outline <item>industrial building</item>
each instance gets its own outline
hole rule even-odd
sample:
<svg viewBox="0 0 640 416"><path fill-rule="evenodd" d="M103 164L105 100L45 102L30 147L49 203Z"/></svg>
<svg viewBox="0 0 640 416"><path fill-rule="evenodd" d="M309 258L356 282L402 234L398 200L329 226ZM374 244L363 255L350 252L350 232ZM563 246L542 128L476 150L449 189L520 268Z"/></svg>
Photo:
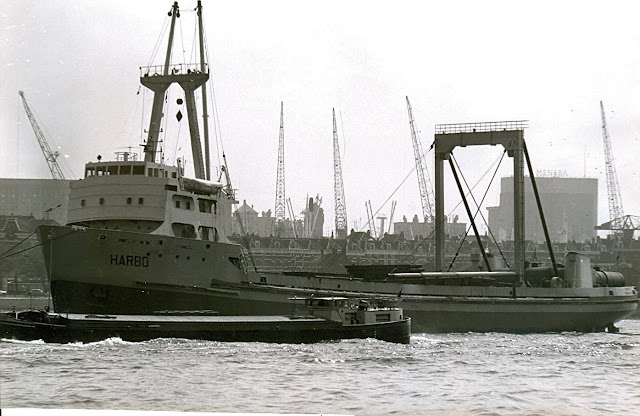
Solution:
<svg viewBox="0 0 640 416"><path fill-rule="evenodd" d="M557 242L582 241L590 240L596 236L595 226L597 221L598 180L594 178L573 178L559 176L535 177L551 241ZM500 205L495 207L488 207L488 226L497 240L502 241L513 239L513 197L513 177L501 178ZM525 177L525 239L537 242L544 242L544 235L530 177Z"/></svg>
<svg viewBox="0 0 640 416"><path fill-rule="evenodd" d="M68 200L71 180L0 178L0 216L6 217L15 216L32 216L36 219L49 219L61 224L65 224L67 218Z"/></svg>

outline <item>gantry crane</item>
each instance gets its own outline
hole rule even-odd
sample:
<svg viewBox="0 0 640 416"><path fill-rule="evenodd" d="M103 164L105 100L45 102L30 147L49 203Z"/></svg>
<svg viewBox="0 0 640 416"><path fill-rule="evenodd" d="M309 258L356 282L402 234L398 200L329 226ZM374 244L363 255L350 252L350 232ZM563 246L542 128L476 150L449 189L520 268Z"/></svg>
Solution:
<svg viewBox="0 0 640 416"><path fill-rule="evenodd" d="M334 161L334 192L335 218L336 238L347 238L347 215L345 198L340 157L339 146L335 113L335 109L333 109L333 139Z"/></svg>
<svg viewBox="0 0 640 416"><path fill-rule="evenodd" d="M275 211L275 232L276 236L280 235L284 230L285 220L285 179L284 156L284 138L283 115L283 102L281 102L280 124L278 153L277 170L276 190Z"/></svg>
<svg viewBox="0 0 640 416"><path fill-rule="evenodd" d="M418 136L411 106L407 95L406 99L413 146L416 169L418 179L421 202L425 226L427 222L432 222L434 217L433 202L433 195L431 183L430 184L428 173L425 175L426 171L423 162L424 156Z"/></svg>
<svg viewBox="0 0 640 416"><path fill-rule="evenodd" d="M24 95L24 92L20 90L18 95L21 97L25 111L33 129L50 171L54 179L64 180L65 178L60 166L57 161L59 155L58 151L52 151L48 144L44 135Z"/></svg>

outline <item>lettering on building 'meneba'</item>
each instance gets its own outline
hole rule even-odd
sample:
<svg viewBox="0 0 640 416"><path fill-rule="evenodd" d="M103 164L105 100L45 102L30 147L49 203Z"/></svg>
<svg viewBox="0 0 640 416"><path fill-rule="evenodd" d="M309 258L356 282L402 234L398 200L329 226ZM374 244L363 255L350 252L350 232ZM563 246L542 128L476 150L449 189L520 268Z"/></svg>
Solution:
<svg viewBox="0 0 640 416"><path fill-rule="evenodd" d="M110 264L113 265L123 266L142 267L149 267L149 257L145 256L120 255L115 254L111 254L110 259Z"/></svg>

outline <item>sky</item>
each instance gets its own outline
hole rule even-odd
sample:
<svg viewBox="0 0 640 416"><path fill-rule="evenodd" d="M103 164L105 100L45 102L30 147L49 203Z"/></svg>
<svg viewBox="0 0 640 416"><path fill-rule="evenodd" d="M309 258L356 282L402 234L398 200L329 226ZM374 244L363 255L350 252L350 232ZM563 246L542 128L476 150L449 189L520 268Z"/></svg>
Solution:
<svg viewBox="0 0 640 416"><path fill-rule="evenodd" d="M599 178L598 223L609 220L599 100L604 103L622 201L625 214L640 215L640 52L636 2L534 1L395 1L202 1L211 76L210 96L215 99L215 130L220 133L212 144L212 165L219 166L223 148L240 204L245 200L259 212L274 210L280 107L284 103L286 197L290 199L296 215L304 209L306 197L322 196L327 236L334 227L332 108L336 110L349 229L366 229L365 201L370 201L375 213L390 216L391 201L397 201L394 222L422 213L405 97L410 99L423 150L430 148L436 124L512 120L529 120L525 136L535 170L560 170L570 176ZM153 96L139 85L140 67L163 63L171 1L79 0L4 0L0 6L0 113L0 177L45 178L51 177L17 93L23 90L52 148L60 150L60 161L69 178L79 178L87 161L112 160L114 152L140 148L147 127ZM473 147L453 151L463 174L480 200L501 153L499 148ZM164 154L167 164L182 156L192 171L187 122L175 123L180 87L171 87L166 116ZM173 62L194 62L195 0L181 0ZM445 211L468 222L449 174ZM483 206L498 206L499 180L495 180ZM503 162L498 177L511 175L510 160ZM432 170L432 153L427 155Z"/></svg>

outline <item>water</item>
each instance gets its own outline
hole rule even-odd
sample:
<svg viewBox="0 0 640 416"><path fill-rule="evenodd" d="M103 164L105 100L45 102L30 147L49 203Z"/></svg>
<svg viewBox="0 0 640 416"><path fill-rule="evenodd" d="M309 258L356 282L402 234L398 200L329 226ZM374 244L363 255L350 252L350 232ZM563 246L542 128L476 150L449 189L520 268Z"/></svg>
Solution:
<svg viewBox="0 0 640 416"><path fill-rule="evenodd" d="M306 345L206 342L165 338L136 344L114 339L88 344L46 344L39 342L0 341L0 401L2 408L46 408L123 409L224 412L380 414L447 414L572 415L635 414L640 408L640 320L626 320L619 324L621 332L617 334L602 333L586 334L575 333L518 335L493 333L439 334L415 334L410 345L397 345L374 340L358 340Z"/></svg>

